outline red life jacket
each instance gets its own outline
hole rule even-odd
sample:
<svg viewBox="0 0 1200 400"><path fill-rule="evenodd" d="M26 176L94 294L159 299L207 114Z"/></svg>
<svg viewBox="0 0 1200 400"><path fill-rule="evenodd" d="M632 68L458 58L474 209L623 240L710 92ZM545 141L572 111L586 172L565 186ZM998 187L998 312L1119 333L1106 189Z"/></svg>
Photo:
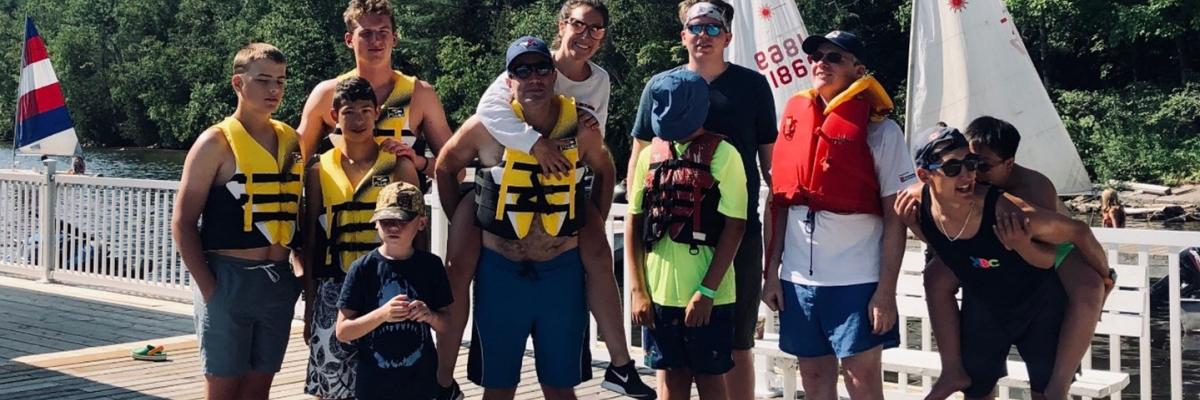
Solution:
<svg viewBox="0 0 1200 400"><path fill-rule="evenodd" d="M786 105L772 159L772 200L775 207L806 205L817 211L827 211L844 214L869 214L882 215L880 189L873 158L867 140L869 122L889 110L892 105L873 78L865 76L832 101L833 109L827 110L813 89L792 97Z"/></svg>
<svg viewBox="0 0 1200 400"><path fill-rule="evenodd" d="M668 233L673 241L691 245L694 254L700 246L715 247L724 225L724 219L717 209L720 198L718 183L711 172L711 164L714 153L724 138L720 135L707 132L692 140L682 155L676 154L673 144L654 137L651 146L651 163L646 178L643 202L645 211L643 239L647 245L652 245Z"/></svg>

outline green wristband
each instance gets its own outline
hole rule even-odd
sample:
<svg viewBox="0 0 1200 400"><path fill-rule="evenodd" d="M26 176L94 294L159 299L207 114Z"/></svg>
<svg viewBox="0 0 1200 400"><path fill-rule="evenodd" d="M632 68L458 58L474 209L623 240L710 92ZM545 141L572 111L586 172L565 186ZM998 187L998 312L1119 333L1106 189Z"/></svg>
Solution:
<svg viewBox="0 0 1200 400"><path fill-rule="evenodd" d="M697 291L703 296L713 299L718 295L716 291L703 286L704 285L699 285Z"/></svg>

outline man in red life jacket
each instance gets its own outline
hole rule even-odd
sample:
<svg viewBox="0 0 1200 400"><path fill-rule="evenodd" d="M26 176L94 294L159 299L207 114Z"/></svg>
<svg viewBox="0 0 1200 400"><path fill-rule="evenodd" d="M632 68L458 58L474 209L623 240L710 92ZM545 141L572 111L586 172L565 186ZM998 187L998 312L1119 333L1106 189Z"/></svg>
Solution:
<svg viewBox="0 0 1200 400"><path fill-rule="evenodd" d="M899 345L895 299L897 279L905 244L905 227L892 208L896 192L917 180L901 128L886 116L893 106L888 95L873 77L867 75L862 42L850 32L834 31L823 37L811 36L801 45L813 62L813 88L790 98L781 121L772 166L772 193L769 209L772 229L768 241L763 301L781 313L781 350L797 356L807 399L836 399L837 371L840 360L851 399L882 399L881 350Z"/></svg>

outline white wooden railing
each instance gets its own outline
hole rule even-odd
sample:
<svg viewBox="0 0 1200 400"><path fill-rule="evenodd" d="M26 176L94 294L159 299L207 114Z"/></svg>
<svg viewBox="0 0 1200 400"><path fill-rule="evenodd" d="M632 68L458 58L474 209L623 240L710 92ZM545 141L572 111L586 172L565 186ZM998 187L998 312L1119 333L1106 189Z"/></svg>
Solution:
<svg viewBox="0 0 1200 400"><path fill-rule="evenodd" d="M171 237L170 218L178 181L107 178L5 170L0 172L0 272L59 282L105 287L140 294L191 302L190 280ZM1166 259L1166 275L1174 282L1179 282L1179 251L1186 247L1200 245L1200 232L1095 229L1096 235L1110 251L1112 264L1128 264L1118 259L1118 253L1135 255L1136 264L1121 269L1142 268L1141 279L1147 279L1151 258ZM1169 378L1170 399L1182 399L1182 356L1180 294L1178 285L1171 285L1169 308L1170 377L1151 377L1149 353L1143 350L1137 360L1123 361L1119 351L1110 351L1110 365L1127 372L1139 373L1139 398L1149 398L1151 382ZM445 257L448 222L433 194L426 201L432 210L430 224L433 252ZM617 204L606 221L609 242L615 248L624 223L615 217L625 214L625 206ZM597 345L593 320L593 359L608 360L608 354ZM769 382L770 367L759 369L760 387ZM629 316L630 294L624 289L622 295L624 315ZM625 319L626 332L632 332L631 321ZM1148 345L1143 337L1139 347L1143 349ZM626 278L621 287L629 288L627 273Z"/></svg>

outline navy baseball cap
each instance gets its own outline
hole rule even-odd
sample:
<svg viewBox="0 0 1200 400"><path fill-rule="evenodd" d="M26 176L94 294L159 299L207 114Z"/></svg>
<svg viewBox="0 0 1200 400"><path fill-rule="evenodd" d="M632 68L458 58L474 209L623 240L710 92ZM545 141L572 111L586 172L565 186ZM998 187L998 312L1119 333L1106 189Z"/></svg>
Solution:
<svg viewBox="0 0 1200 400"><path fill-rule="evenodd" d="M656 136L666 141L676 141L686 138L701 128L707 117L709 105L709 86L702 76L684 68L680 68L664 75L659 76L650 82L650 96L652 100L651 115L651 127Z"/></svg>
<svg viewBox="0 0 1200 400"><path fill-rule="evenodd" d="M917 167L927 169L929 165L940 162L943 155L951 151L961 148L968 147L968 142L964 135L956 128L948 127L940 127L931 129L928 142L917 150L914 157L914 161Z"/></svg>
<svg viewBox="0 0 1200 400"><path fill-rule="evenodd" d="M810 55L817 51L820 45L827 43L831 44L853 55L858 59L860 63L864 63L864 45L857 35L852 33L838 30L834 30L823 36L810 36L805 39L802 44L802 48L805 53Z"/></svg>
<svg viewBox="0 0 1200 400"><path fill-rule="evenodd" d="M532 53L541 54L547 61L554 62L550 50L544 41L534 36L523 36L511 43L506 52L506 70L511 72L512 64L515 59L525 54Z"/></svg>

